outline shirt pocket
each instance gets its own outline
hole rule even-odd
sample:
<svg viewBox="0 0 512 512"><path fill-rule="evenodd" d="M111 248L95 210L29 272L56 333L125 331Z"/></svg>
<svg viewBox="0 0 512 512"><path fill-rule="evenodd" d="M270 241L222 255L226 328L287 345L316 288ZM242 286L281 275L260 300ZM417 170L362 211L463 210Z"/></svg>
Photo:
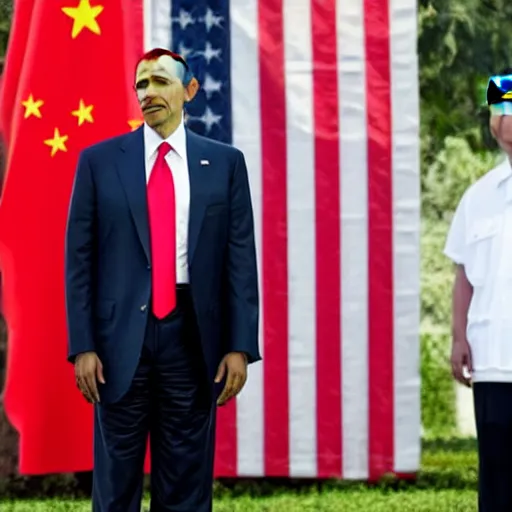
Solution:
<svg viewBox="0 0 512 512"><path fill-rule="evenodd" d="M497 271L498 257L498 249L499 235L503 220L502 215L497 215L475 221L468 230L467 241L467 255L465 267L466 274L470 283L474 286L482 285Z"/></svg>

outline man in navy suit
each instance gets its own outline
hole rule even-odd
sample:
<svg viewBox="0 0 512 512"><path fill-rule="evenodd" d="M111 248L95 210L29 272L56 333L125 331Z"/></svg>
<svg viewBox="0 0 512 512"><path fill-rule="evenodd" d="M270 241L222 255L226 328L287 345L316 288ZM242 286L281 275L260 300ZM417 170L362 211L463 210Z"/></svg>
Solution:
<svg viewBox="0 0 512 512"><path fill-rule="evenodd" d="M137 65L135 86L145 122L137 131L90 146L80 154L70 206L66 239L66 295L69 338L69 359L75 366L77 386L95 409L94 444L93 510L97 512L140 512L143 468L148 436L150 441L152 511L211 512L216 405L223 405L241 391L247 378L247 364L260 360L258 345L258 291L252 208L244 154L233 147L196 135L183 126L183 105L195 96L199 85L182 57L158 48L145 55Z"/></svg>

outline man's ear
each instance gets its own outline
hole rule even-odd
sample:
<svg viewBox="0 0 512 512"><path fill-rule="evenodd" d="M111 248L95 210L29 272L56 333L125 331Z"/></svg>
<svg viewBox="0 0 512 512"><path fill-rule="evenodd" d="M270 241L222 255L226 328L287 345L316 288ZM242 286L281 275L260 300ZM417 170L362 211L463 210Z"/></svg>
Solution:
<svg viewBox="0 0 512 512"><path fill-rule="evenodd" d="M491 134L493 138L497 139L499 135L499 130L501 122L501 116L494 115L490 117L489 124Z"/></svg>
<svg viewBox="0 0 512 512"><path fill-rule="evenodd" d="M192 78L188 85L186 86L185 93L185 101L188 102L192 101L198 91L200 86L199 83L196 78Z"/></svg>

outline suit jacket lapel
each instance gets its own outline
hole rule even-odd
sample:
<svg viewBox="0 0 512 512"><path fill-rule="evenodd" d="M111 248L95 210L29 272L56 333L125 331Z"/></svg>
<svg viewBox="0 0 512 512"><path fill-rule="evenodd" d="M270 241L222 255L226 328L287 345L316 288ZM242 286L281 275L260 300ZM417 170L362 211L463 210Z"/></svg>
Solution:
<svg viewBox="0 0 512 512"><path fill-rule="evenodd" d="M121 145L120 155L116 163L118 173L126 195L130 209L139 237L149 263L151 259L149 238L149 231L147 207L145 164L145 155L143 135L143 127L141 127L126 137Z"/></svg>
<svg viewBox="0 0 512 512"><path fill-rule="evenodd" d="M120 157L116 163L118 173L126 195L132 216L142 245L149 263L151 259L149 227L147 204L145 166L144 151L143 126L128 135L121 145ZM190 191L188 246L188 263L192 262L208 200L208 185L212 162L207 165L202 164L202 160L209 160L204 145L199 137L188 129L186 129L187 143L187 156L189 173Z"/></svg>
<svg viewBox="0 0 512 512"><path fill-rule="evenodd" d="M208 195L208 176L211 172L211 165L205 165L201 163L204 160L208 160L208 156L205 152L205 148L201 138L188 129L186 129L187 141L187 156L189 173L190 191L189 225L188 238L188 261L191 265L197 244L207 203Z"/></svg>

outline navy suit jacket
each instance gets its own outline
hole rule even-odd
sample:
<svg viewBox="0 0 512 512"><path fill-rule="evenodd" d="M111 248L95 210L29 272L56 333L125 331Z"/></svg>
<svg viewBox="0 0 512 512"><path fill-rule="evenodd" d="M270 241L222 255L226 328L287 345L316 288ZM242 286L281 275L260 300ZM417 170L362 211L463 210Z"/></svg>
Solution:
<svg viewBox="0 0 512 512"><path fill-rule="evenodd" d="M128 390L138 364L150 310L151 284L151 260L147 206L143 127L133 132L107 140L85 149L80 155L74 182L66 232L65 281L68 334L68 360L73 363L78 354L95 350L103 364L106 384L100 386L100 397L103 403L115 402ZM190 210L188 240L188 262L191 292L209 381L213 384L218 365L225 354L233 351L246 352L250 364L261 359L258 347L258 327L259 305L253 218L247 170L243 154L235 148L200 136L186 129L190 190ZM216 386L215 395L221 390Z"/></svg>

